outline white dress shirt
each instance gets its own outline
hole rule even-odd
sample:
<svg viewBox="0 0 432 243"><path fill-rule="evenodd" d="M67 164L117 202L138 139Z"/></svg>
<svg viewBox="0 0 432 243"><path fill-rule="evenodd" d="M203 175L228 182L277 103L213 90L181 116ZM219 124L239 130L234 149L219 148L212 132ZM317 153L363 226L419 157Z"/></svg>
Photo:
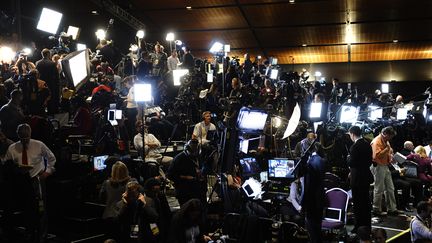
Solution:
<svg viewBox="0 0 432 243"><path fill-rule="evenodd" d="M172 71L177 69L179 63L179 59L177 57L173 57L172 56L168 57L167 61L168 71Z"/></svg>
<svg viewBox="0 0 432 243"><path fill-rule="evenodd" d="M29 171L31 177L34 177L43 172L53 173L55 169L54 166L56 162L56 158L49 148L42 142L34 139L30 139L27 149L28 166L29 165L34 167ZM16 142L9 146L4 160L12 160L19 165L22 165L22 155L23 147L21 142Z"/></svg>
<svg viewBox="0 0 432 243"><path fill-rule="evenodd" d="M161 145L160 141L152 134L145 133L144 140L146 148L146 158L157 158L161 157L161 156L158 149ZM142 150L143 146L142 136L140 132L139 134L138 133L134 138L134 145L137 150ZM157 148L150 148L149 149L148 144L157 144Z"/></svg>
<svg viewBox="0 0 432 243"><path fill-rule="evenodd" d="M194 136L196 136L200 144L205 144L209 142L207 139L207 135L208 131L214 131L216 130L216 126L212 123L210 123L207 125L206 126L204 121L201 122L195 125L193 133Z"/></svg>
<svg viewBox="0 0 432 243"><path fill-rule="evenodd" d="M129 90L127 97L127 101L126 108L137 108L137 103L136 105L135 97L134 86L132 86Z"/></svg>

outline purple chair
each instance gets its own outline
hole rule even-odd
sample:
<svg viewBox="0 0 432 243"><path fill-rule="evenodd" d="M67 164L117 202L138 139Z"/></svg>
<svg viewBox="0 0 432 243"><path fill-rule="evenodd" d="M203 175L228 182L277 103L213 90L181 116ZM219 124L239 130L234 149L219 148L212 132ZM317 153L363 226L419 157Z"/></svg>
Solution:
<svg viewBox="0 0 432 243"><path fill-rule="evenodd" d="M349 196L347 192L340 188L333 188L326 191L326 197L327 205L324 209L324 218L322 221L322 230L332 230L343 229L346 223L347 218L346 215L349 200Z"/></svg>

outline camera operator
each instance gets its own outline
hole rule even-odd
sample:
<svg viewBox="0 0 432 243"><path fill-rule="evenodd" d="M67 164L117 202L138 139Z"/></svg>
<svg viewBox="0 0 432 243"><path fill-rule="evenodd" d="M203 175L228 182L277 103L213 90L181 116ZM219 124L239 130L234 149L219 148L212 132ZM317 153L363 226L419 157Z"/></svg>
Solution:
<svg viewBox="0 0 432 243"><path fill-rule="evenodd" d="M261 88L260 95L262 98L262 106L266 108L267 104L272 104L274 100L275 96L275 89L270 79L265 79L264 85L265 86Z"/></svg>
<svg viewBox="0 0 432 243"><path fill-rule="evenodd" d="M45 81L51 93L51 97L48 103L48 114L53 114L58 113L60 98L60 89L59 74L56 63L51 60L51 54L49 49L43 49L41 53L43 58L36 62L36 69L39 71L40 77L43 81Z"/></svg>
<svg viewBox="0 0 432 243"><path fill-rule="evenodd" d="M200 200L204 205L206 202L206 191L207 193L206 177L202 175L200 163L198 160L199 154L199 143L197 139L192 139L185 145L185 150L176 156L175 157L168 171L168 178L173 181L176 193L176 197L181 205L185 204L189 200L195 198Z"/></svg>
<svg viewBox="0 0 432 243"><path fill-rule="evenodd" d="M23 76L22 85L21 85L24 95L23 99L26 110L28 114L33 115L45 116L45 109L48 103L52 98L51 93L45 82L43 80L39 79L40 75L37 69L32 69L27 75Z"/></svg>
<svg viewBox="0 0 432 243"><path fill-rule="evenodd" d="M19 75L18 67L13 65L12 64L9 68L9 71L11 76L3 82L3 83L5 87L5 94L8 99L12 98L11 97L11 92L15 89L17 88L17 83L20 76Z"/></svg>

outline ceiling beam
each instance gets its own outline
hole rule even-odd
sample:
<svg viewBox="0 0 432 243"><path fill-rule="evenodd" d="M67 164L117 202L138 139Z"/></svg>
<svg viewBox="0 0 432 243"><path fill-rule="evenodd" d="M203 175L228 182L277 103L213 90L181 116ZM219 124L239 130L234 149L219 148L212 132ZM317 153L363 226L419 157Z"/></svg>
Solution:
<svg viewBox="0 0 432 243"><path fill-rule="evenodd" d="M249 30L251 31L254 38L256 42L257 43L260 50L263 54L266 58L267 57L267 53L265 49L264 49L262 44L255 31L255 30L251 24L242 6L239 2L239 0L235 0L237 6L242 15L242 16L246 22Z"/></svg>

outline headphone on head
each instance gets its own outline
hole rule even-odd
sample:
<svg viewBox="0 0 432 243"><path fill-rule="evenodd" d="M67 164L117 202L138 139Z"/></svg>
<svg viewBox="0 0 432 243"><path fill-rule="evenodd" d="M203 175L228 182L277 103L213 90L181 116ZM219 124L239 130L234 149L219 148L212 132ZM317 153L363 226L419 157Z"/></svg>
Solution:
<svg viewBox="0 0 432 243"><path fill-rule="evenodd" d="M186 143L184 148L186 153L187 154L189 155L194 152L194 146L195 147L197 151L195 151L195 152L199 153L200 151L200 145L197 139L192 139L190 140Z"/></svg>

